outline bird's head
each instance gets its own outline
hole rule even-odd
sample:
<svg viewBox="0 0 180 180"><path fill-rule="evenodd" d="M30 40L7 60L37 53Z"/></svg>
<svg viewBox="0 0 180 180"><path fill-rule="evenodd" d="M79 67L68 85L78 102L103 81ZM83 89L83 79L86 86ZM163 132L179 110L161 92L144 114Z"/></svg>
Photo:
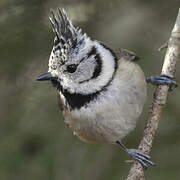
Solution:
<svg viewBox="0 0 180 180"><path fill-rule="evenodd" d="M72 23L69 19L66 13L63 9L58 9L57 17L52 11L52 16L49 18L52 25L53 31L55 35L54 39L54 43L49 60L49 68L47 73L43 74L36 79L40 81L45 80L51 80L54 86L61 91L66 90L71 93L90 94L98 91L105 86L109 82L112 77L116 66L115 57L114 53L110 49L103 45L99 42L95 40L90 39L87 35L82 33L81 29L74 27Z"/></svg>

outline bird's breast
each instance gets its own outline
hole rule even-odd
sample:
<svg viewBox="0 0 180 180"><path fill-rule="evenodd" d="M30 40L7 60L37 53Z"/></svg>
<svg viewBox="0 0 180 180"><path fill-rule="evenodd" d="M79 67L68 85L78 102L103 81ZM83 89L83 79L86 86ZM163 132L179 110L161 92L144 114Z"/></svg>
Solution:
<svg viewBox="0 0 180 180"><path fill-rule="evenodd" d="M64 115L65 121L68 125L73 131L75 135L79 136L82 140L98 143L107 143L112 144L126 136L127 134L135 128L137 120L141 113L145 102L146 96L146 84L144 75L139 66L134 63L128 62L122 62L121 66L116 74L116 76L112 82L107 88L106 91L102 91L97 97L91 101L89 101L86 105L79 108L69 109L64 109Z"/></svg>

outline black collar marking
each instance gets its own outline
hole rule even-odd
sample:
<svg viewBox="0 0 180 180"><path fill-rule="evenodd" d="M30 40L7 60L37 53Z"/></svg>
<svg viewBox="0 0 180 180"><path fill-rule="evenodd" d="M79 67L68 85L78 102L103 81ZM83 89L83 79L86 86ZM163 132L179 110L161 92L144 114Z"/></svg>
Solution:
<svg viewBox="0 0 180 180"><path fill-rule="evenodd" d="M87 104L92 100L96 98L100 92L100 91L95 92L90 94L85 94L75 93L71 93L66 89L64 89L61 85L59 81L52 79L51 81L54 87L56 87L64 96L66 101L65 104L67 108L69 105L70 110L79 109L83 106L85 106L85 104Z"/></svg>
<svg viewBox="0 0 180 180"><path fill-rule="evenodd" d="M112 76L106 85L102 87L102 89L93 93L89 94L88 94L70 93L67 89L63 89L59 81L55 80L52 79L51 81L53 85L54 86L64 95L66 102L66 106L69 106L70 110L80 109L83 106L87 107L86 106L89 102L97 98L97 97L101 92L106 91L108 87L112 81L115 75L117 68L118 63L117 62L117 58L114 52L110 49L104 45L102 44L104 47L110 51L111 51L112 55L114 56L115 68L114 72Z"/></svg>

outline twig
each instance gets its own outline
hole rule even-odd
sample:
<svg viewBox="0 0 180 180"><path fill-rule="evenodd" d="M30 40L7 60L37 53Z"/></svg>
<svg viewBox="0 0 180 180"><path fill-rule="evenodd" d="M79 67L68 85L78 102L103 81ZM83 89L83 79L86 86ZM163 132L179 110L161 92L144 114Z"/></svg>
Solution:
<svg viewBox="0 0 180 180"><path fill-rule="evenodd" d="M153 140L155 135L155 132L158 126L159 121L161 116L163 106L166 104L167 95L169 87L166 85L161 85L156 88L156 89L154 93L153 101L148 115L147 122L143 135L142 139L139 145L139 149L143 152L149 154L152 147ZM173 29L170 38L168 42L168 45L162 69L162 74L167 74L174 75L177 60L180 58L180 9ZM126 180L144 180L144 174L143 169L140 163L136 162L135 161L129 172L129 174Z"/></svg>
<svg viewBox="0 0 180 180"><path fill-rule="evenodd" d="M164 43L158 50L159 51L161 51L168 48L168 42Z"/></svg>

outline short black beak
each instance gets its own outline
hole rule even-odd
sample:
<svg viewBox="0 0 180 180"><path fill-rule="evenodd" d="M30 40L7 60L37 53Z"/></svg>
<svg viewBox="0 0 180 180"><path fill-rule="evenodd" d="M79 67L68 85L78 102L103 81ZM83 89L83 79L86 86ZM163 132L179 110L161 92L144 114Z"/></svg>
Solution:
<svg viewBox="0 0 180 180"><path fill-rule="evenodd" d="M39 78L38 76L36 80L38 81L42 81L51 80L52 78L52 77L51 73L47 72L49 73L45 73L39 76Z"/></svg>

